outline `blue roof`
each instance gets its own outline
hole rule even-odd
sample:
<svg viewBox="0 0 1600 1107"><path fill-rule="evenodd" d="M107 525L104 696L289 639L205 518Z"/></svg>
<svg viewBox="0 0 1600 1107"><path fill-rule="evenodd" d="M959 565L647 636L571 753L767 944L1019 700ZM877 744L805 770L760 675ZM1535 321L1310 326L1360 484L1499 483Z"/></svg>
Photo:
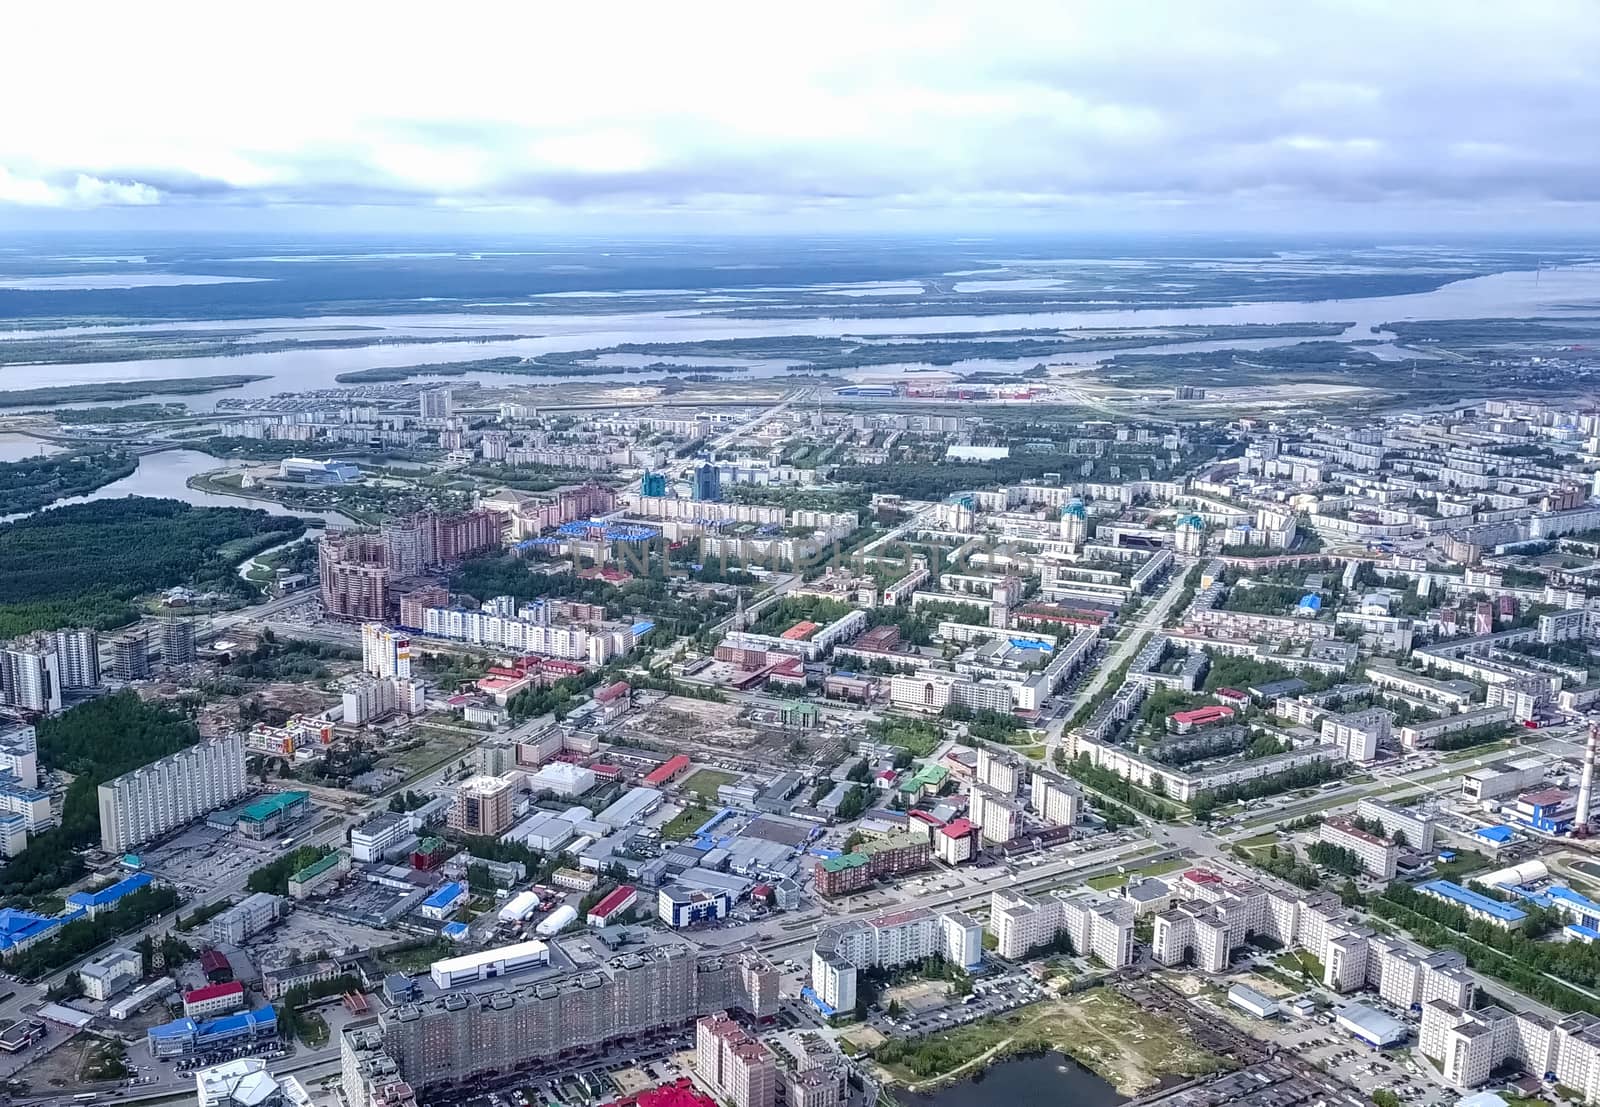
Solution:
<svg viewBox="0 0 1600 1107"><path fill-rule="evenodd" d="M148 872L139 872L107 887L94 892L78 891L65 898L68 905L87 907L101 907L114 903L132 892L152 883L153 877Z"/></svg>
<svg viewBox="0 0 1600 1107"><path fill-rule="evenodd" d="M270 1006L254 1010L247 1010L224 1016L200 1024L195 1028L197 1037L202 1040L213 1037L233 1035L244 1031L270 1029L276 1025L277 1017L274 1009Z"/></svg>
<svg viewBox="0 0 1600 1107"><path fill-rule="evenodd" d="M1591 941L1600 939L1600 931L1593 927L1577 924L1568 924L1564 929L1575 936Z"/></svg>
<svg viewBox="0 0 1600 1107"><path fill-rule="evenodd" d="M447 937L453 940L462 940L469 934L469 928L466 923L458 922L452 922L444 926L441 932Z"/></svg>
<svg viewBox="0 0 1600 1107"><path fill-rule="evenodd" d="M441 908L449 906L464 894L464 887L458 882L452 882L443 886L425 900L423 906Z"/></svg>
<svg viewBox="0 0 1600 1107"><path fill-rule="evenodd" d="M153 1038L168 1038L187 1037L195 1033L197 1025L193 1019L185 1017L169 1023L150 1027L147 1034Z"/></svg>
<svg viewBox="0 0 1600 1107"><path fill-rule="evenodd" d="M641 621L634 624L631 629L633 636L637 639L642 637L654 629L655 624L651 621Z"/></svg>
<svg viewBox="0 0 1600 1107"><path fill-rule="evenodd" d="M0 949L6 949L29 941L70 920L66 917L56 917L44 916L13 908L0 909ZM70 918L82 916L81 907Z"/></svg>
<svg viewBox="0 0 1600 1107"><path fill-rule="evenodd" d="M836 1009L822 1000L812 987L808 985L801 988L802 997L812 1004L824 1017L831 1017L837 1013Z"/></svg>
<svg viewBox="0 0 1600 1107"><path fill-rule="evenodd" d="M1504 843L1511 840L1514 835L1514 830L1508 825L1498 825L1479 829L1473 832L1478 836L1486 840L1498 843Z"/></svg>
<svg viewBox="0 0 1600 1107"><path fill-rule="evenodd" d="M1562 901L1582 911L1600 917L1600 905L1591 900L1587 897L1565 886L1553 886L1546 889L1546 894L1549 899Z"/></svg>
<svg viewBox="0 0 1600 1107"><path fill-rule="evenodd" d="M1322 604L1320 596L1313 594L1307 594L1300 599L1298 606L1306 609L1320 611Z"/></svg>
<svg viewBox="0 0 1600 1107"><path fill-rule="evenodd" d="M1520 909L1445 880L1433 880L1416 886L1418 891L1436 896L1486 914L1505 922L1517 922L1526 918L1526 913Z"/></svg>
<svg viewBox="0 0 1600 1107"><path fill-rule="evenodd" d="M1015 638L1010 638L1009 643L1012 647L1023 650L1034 650L1046 652L1052 652L1052 647L1045 643L1031 640Z"/></svg>

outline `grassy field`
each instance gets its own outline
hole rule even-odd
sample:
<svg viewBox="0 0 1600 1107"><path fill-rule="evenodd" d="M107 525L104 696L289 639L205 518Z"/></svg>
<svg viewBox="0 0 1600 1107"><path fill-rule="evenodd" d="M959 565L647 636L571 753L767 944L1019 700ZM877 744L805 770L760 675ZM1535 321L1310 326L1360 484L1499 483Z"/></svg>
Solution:
<svg viewBox="0 0 1600 1107"><path fill-rule="evenodd" d="M699 797L703 803L717 804L717 791L720 786L732 783L738 779L737 774L711 769L701 769L694 773L684 781L683 788Z"/></svg>
<svg viewBox="0 0 1600 1107"><path fill-rule="evenodd" d="M1097 988L1068 998L1045 1000L992 1019L983 1020L921 1039L888 1043L874 1052L885 1059L878 1066L887 1078L912 1090L964 1078L1011 1053L1040 1048L1064 1051L1106 1079L1123 1095L1139 1094L1169 1075L1197 1075L1221 1070L1227 1063L1194 1044L1179 1026L1163 1016L1143 1010L1109 988Z"/></svg>
<svg viewBox="0 0 1600 1107"><path fill-rule="evenodd" d="M1181 858L1171 858L1123 873L1108 873L1092 878L1085 882L1090 888L1102 891L1122 886L1135 877L1150 877L1159 876L1188 867L1189 862Z"/></svg>
<svg viewBox="0 0 1600 1107"><path fill-rule="evenodd" d="M696 829L712 816L713 811L706 807L698 805L691 805L682 811L662 828L661 835L663 841L674 841L688 838Z"/></svg>

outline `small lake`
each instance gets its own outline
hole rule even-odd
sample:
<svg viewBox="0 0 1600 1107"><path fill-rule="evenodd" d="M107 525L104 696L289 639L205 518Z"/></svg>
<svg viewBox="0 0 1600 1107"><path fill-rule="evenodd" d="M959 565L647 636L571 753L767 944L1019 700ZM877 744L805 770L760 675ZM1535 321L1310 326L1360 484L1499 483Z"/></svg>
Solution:
<svg viewBox="0 0 1600 1107"><path fill-rule="evenodd" d="M134 496L174 499L197 506L257 508L272 514L322 518L333 525L352 526L352 520L340 513L290 509L272 500L211 493L190 488L187 483L190 477L220 469L244 467L237 463L231 464L203 452L179 449L144 455L134 473L84 495L59 499L47 508ZM22 515L0 518L0 522L10 522Z"/></svg>
<svg viewBox="0 0 1600 1107"><path fill-rule="evenodd" d="M992 1065L972 1079L929 1093L910 1093L895 1088L890 1094L905 1107L992 1107L996 1104L1068 1104L1072 1107L1112 1107L1128 1102L1109 1083L1065 1054L1051 1052L1014 1058Z"/></svg>

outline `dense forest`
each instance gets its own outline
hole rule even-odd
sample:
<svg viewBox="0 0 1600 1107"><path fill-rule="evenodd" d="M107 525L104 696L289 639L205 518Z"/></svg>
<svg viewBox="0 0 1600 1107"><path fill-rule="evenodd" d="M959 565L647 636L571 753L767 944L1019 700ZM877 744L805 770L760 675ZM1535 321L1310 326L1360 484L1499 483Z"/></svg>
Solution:
<svg viewBox="0 0 1600 1107"><path fill-rule="evenodd" d="M73 851L99 842L98 784L196 743L199 734L191 721L169 709L142 701L133 691L125 691L90 700L56 717L44 719L37 726L39 760L42 765L74 776L65 794L60 826L31 838L26 849L0 871L0 893L35 895L58 887L82 874L83 864Z"/></svg>
<svg viewBox="0 0 1600 1107"><path fill-rule="evenodd" d="M76 625L108 628L130 622L134 615L132 601L140 595L182 584L238 595L254 594L254 588L237 576L236 565L245 556L293 537L305 528L302 519L240 508L198 508L173 500L129 497L67 506L39 513L0 528L0 638L10 638L34 630Z"/></svg>
<svg viewBox="0 0 1600 1107"><path fill-rule="evenodd" d="M85 494L133 473L137 467L136 458L124 451L103 452L27 458L13 462L0 463L0 516L36 510L60 498Z"/></svg>

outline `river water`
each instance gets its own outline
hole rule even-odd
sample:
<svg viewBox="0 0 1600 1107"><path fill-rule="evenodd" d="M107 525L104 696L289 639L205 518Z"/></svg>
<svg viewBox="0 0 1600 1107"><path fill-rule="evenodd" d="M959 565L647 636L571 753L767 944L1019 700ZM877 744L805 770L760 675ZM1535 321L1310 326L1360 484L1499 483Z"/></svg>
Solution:
<svg viewBox="0 0 1600 1107"><path fill-rule="evenodd" d="M292 515L321 518L332 525L353 526L353 521L340 513L290 509L274 501L247 496L222 495L193 489L186 484L190 477L217 470L243 468L242 464L225 462L213 456L194 450L170 450L141 456L136 472L85 495L62 498L39 510L68 505L134 496L174 499L197 506L257 508L275 515ZM30 513L0 517L0 523L13 521Z"/></svg>
<svg viewBox="0 0 1600 1107"><path fill-rule="evenodd" d="M881 318L728 319L693 310L533 317L471 314L360 316L158 324L164 328L202 330L220 327L361 326L391 337L422 334L458 336L463 340L424 346L384 345L358 349L281 351L223 357L165 358L52 366L7 365L0 376L5 390L93 383L234 374L265 374L270 378L242 388L209 394L161 397L208 411L223 397L257 397L336 386L335 374L354 370L607 347L627 342L729 339L765 336L875 336L1009 330L1024 328L1091 328L1291 322L1350 322L1345 339L1374 338L1371 328L1395 320L1517 317L1589 310L1600 297L1600 265L1581 265L1535 272L1518 271L1456 281L1426 293L1340 300L1248 303L1212 307L1018 312L1010 314ZM1219 347L1249 349L1291 344L1305 339L1266 338L1115 351L1086 351L1081 356L1087 365L1116 353L1171 352ZM529 377L474 373L445 380L498 384L544 384L591 378ZM783 374L783 361L756 361L742 378ZM954 368L1015 370L1027 364L986 359ZM472 341L472 335L529 333L529 337L493 342ZM31 338L82 332L82 327L18 333ZM922 367L903 365L866 370L875 377ZM617 380L647 380L663 374L651 372Z"/></svg>
<svg viewBox="0 0 1600 1107"><path fill-rule="evenodd" d="M972 1079L929 1093L910 1093L895 1089L892 1096L906 1107L992 1107L1009 1104L1025 1107L1060 1104L1070 1107L1112 1107L1128 1102L1109 1083L1064 1054L1051 1052L1011 1059L992 1065Z"/></svg>

